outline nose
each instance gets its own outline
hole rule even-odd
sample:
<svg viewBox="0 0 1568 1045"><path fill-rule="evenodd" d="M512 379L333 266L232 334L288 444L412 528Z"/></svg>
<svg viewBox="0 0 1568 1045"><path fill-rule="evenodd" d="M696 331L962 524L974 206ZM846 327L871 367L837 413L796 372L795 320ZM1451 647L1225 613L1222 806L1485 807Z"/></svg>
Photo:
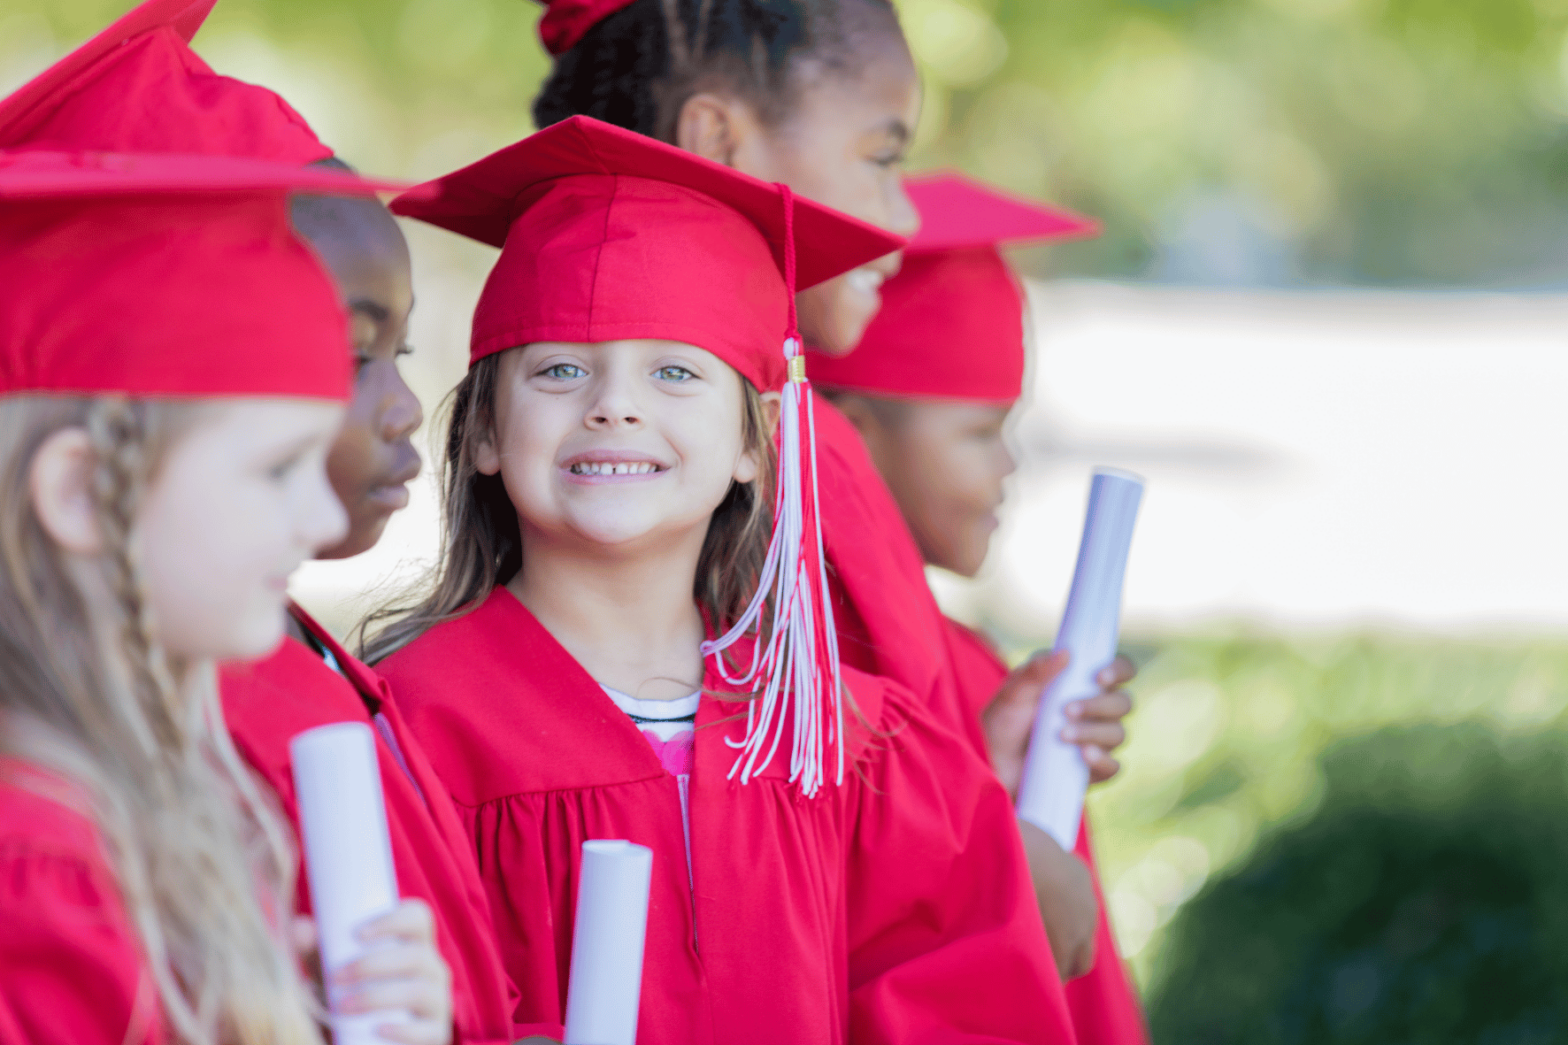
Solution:
<svg viewBox="0 0 1568 1045"><path fill-rule="evenodd" d="M642 414L629 374L622 373L620 368L610 367L596 375L594 394L584 419L586 425L589 429L608 431L631 427L639 427L643 423Z"/></svg>
<svg viewBox="0 0 1568 1045"><path fill-rule="evenodd" d="M1004 440L1001 446L999 462L1001 466L1000 473L1003 478L1013 475L1017 470L1018 465L1016 456L1011 446Z"/></svg>
<svg viewBox="0 0 1568 1045"><path fill-rule="evenodd" d="M410 436L423 422L422 404L395 368L391 368L388 386L384 392L378 417L380 434L384 442L395 443Z"/></svg>

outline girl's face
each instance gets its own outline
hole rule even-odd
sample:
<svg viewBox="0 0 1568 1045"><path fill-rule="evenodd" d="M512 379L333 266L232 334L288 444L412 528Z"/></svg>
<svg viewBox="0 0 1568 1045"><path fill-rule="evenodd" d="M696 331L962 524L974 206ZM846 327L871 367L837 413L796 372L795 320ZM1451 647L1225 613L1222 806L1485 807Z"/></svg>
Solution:
<svg viewBox="0 0 1568 1045"><path fill-rule="evenodd" d="M886 37L867 50L864 64L852 73L807 73L792 115L783 126L740 137L732 158L735 167L766 180L784 183L799 194L899 235L910 236L918 229L919 218L902 185L902 164L920 112L921 90L917 72L903 40ZM895 253L800 293L797 301L803 335L816 347L835 355L851 351L880 307L880 285L898 271L901 256Z"/></svg>
<svg viewBox="0 0 1568 1045"><path fill-rule="evenodd" d="M483 437L475 455L480 472L502 476L525 539L556 544L635 554L656 547L700 551L710 518L734 482L750 482L757 477L760 462L745 444L743 378L711 352L687 344L661 340L627 340L589 344L539 342L506 352L498 368L493 433Z"/></svg>
<svg viewBox="0 0 1568 1045"><path fill-rule="evenodd" d="M982 403L902 400L882 409L867 409L864 402L849 396L842 405L864 437L877 468L887 482L927 562L963 576L972 576L979 571L998 523L997 512L1004 498L1004 480L1017 468L1005 440L1005 424L1010 408Z"/></svg>
<svg viewBox="0 0 1568 1045"><path fill-rule="evenodd" d="M268 654L283 636L287 580L292 571L322 548L342 539L348 525L345 513L327 478L325 460L345 414L340 405L314 401L281 399L243 399L210 405L169 449L147 488L134 531L144 582L163 646L173 655L189 659L250 659Z"/></svg>
<svg viewBox="0 0 1568 1045"><path fill-rule="evenodd" d="M321 558L346 558L368 550L376 544L392 514L409 503L407 484L417 476L422 462L410 439L423 418L421 405L400 374L399 360L410 352L405 341L413 299L408 247L391 214L375 201L331 201L333 221L308 222L302 230L332 274L351 317L357 379L345 422L326 460L329 479L348 513L349 527L344 539L321 552Z"/></svg>

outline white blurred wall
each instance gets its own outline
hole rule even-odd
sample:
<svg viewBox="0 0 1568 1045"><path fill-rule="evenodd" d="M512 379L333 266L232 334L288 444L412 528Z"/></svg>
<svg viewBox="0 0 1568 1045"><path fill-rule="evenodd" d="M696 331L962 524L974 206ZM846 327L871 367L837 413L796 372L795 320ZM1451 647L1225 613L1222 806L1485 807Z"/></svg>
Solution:
<svg viewBox="0 0 1568 1045"><path fill-rule="evenodd" d="M1568 457L1568 297L1366 292L1265 293L1068 282L1030 287L1038 334L1030 403L1016 424L1021 462L991 561L976 584L936 578L944 599L958 614L988 621L1021 638L1050 635L1070 576L1091 467L1106 463L1138 471L1150 482L1129 573L1126 608L1131 626L1163 631L1243 622L1267 628L1390 626L1450 632L1536 631L1568 628ZM451 238L415 233L421 285L416 335L419 386L428 404L460 374L466 317L486 256L452 251ZM408 578L434 546L434 496L423 484L377 551L350 562L312 564L297 578L298 597L340 622L352 615L345 602L393 573Z"/></svg>

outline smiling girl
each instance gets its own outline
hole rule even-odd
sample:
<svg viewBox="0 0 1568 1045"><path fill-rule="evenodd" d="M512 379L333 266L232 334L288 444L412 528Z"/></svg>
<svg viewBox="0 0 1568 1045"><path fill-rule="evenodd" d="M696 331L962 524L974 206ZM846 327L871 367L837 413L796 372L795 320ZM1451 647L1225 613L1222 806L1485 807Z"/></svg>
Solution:
<svg viewBox="0 0 1568 1045"><path fill-rule="evenodd" d="M920 219L903 187L902 165L922 104L918 73L891 2L879 0L547 0L539 34L557 61L532 108L540 127L579 112L602 118L769 181L783 182L800 194L900 235L914 234ZM817 413L823 533L843 657L858 668L897 679L1004 774L1023 761L1038 699L1065 663L1042 656L1001 677L985 700L973 700L963 663L951 655L947 625L927 585L920 548L853 424L825 403ZM828 355L850 354L881 305L880 287L902 264L895 253L799 294L801 328L811 346ZM1075 736L1098 779L1115 773L1114 748L1129 701L1117 688L1133 677L1132 664L1121 658L1100 675L1103 695L1073 705ZM1060 883L1078 895L1053 898L1075 910L1087 894L1068 856L1044 834L1021 825L1043 897ZM1076 939L1062 944L1059 954L1078 950Z"/></svg>
<svg viewBox="0 0 1568 1045"><path fill-rule="evenodd" d="M365 182L273 165L179 158L28 152L0 154L0 278L11 290L0 301L0 796L0 1038L33 1043L319 1043L314 1004L285 937L293 862L281 825L234 754L217 708L213 660L265 655L279 642L288 573L344 533L344 516L326 481L323 461L343 413L349 373L340 347L344 321L328 277L288 229L285 193L293 188L367 193Z"/></svg>
<svg viewBox="0 0 1568 1045"><path fill-rule="evenodd" d="M1050 961L1018 847L970 845L1011 822L1007 797L963 741L927 718L900 686L837 666L816 543L809 388L801 379L791 308L794 284L811 285L889 251L897 239L713 162L592 120L575 117L436 182L431 200L397 200L393 208L503 248L475 313L470 374L455 392L445 479L446 550L430 596L383 632L373 649L466 821L491 898L509 971L524 993L518 1020L560 1035L582 841L625 837L655 850L639 1036L644 1044L814 1041L1070 1041L1065 1014L1052 1005Z"/></svg>

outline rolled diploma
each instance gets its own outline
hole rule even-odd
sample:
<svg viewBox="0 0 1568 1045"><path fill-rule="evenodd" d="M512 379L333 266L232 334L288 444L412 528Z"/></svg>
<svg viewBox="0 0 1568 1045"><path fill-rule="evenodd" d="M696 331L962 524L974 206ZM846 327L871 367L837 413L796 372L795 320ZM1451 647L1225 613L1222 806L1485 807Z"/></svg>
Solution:
<svg viewBox="0 0 1568 1045"><path fill-rule="evenodd" d="M1017 802L1017 815L1045 830L1067 851L1076 845L1089 771L1078 746L1061 740L1067 703L1095 695L1100 689L1094 677L1113 660L1117 649L1124 573L1144 484L1139 476L1115 469L1101 468L1094 471L1085 525L1074 575L1055 648L1070 651L1070 664L1044 693L1032 732Z"/></svg>
<svg viewBox="0 0 1568 1045"><path fill-rule="evenodd" d="M327 977L369 950L354 934L368 920L393 910L399 899L374 740L370 728L363 723L349 722L317 727L298 734L289 742L310 890L318 932L323 972ZM371 1045L385 1041L374 1029L381 1024L404 1022L410 1018L406 1009L330 1017L335 1045ZM329 1008L337 1009L335 993L328 988Z"/></svg>
<svg viewBox="0 0 1568 1045"><path fill-rule="evenodd" d="M564 1039L566 1045L635 1045L653 856L652 849L624 840L592 840L584 841L573 937Z"/></svg>

